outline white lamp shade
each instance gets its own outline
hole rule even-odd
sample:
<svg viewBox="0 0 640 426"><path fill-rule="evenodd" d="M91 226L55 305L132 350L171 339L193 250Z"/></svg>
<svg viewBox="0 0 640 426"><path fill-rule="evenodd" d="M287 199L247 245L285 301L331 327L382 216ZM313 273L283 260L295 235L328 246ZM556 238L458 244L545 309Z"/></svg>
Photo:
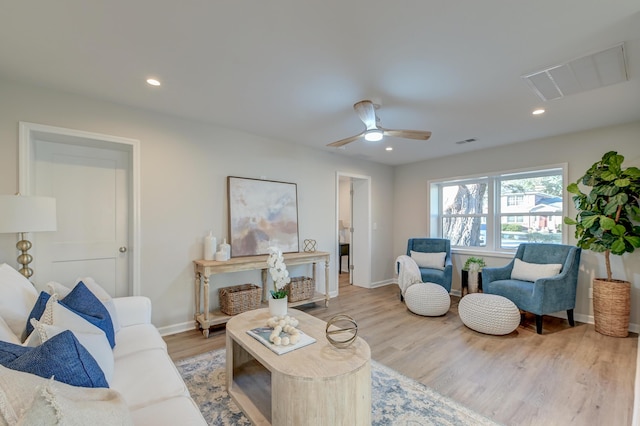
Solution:
<svg viewBox="0 0 640 426"><path fill-rule="evenodd" d="M57 227L56 208L56 202L55 198L38 196L0 195L0 233L40 232L47 231L55 231Z"/></svg>

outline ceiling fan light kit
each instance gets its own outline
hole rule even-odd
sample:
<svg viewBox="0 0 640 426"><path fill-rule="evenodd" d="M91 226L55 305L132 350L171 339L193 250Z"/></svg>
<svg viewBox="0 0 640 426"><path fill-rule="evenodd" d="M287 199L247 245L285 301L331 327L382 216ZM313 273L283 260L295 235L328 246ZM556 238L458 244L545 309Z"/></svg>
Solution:
<svg viewBox="0 0 640 426"><path fill-rule="evenodd" d="M366 131L364 136L365 140L372 142L376 142L382 140L383 138L383 131L379 129L371 129Z"/></svg>
<svg viewBox="0 0 640 426"><path fill-rule="evenodd" d="M376 106L372 101L364 100L353 105L354 109L365 126L365 130L359 134L329 144L326 146L338 148L342 147L363 137L367 141L373 142L382 140L384 136L396 137L401 138L419 140L425 140L429 139L431 135L431 131L396 129L385 129L379 125L380 121L375 112Z"/></svg>

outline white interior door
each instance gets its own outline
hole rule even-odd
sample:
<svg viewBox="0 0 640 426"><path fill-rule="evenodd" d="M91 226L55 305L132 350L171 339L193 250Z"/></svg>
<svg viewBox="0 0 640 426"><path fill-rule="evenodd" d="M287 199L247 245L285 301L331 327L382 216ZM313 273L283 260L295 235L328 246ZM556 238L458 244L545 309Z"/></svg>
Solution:
<svg viewBox="0 0 640 426"><path fill-rule="evenodd" d="M33 178L32 187L36 194L55 197L57 205L57 232L36 234L38 244L34 244L37 282L43 284L52 280L68 285L78 277L91 276L114 297L131 295L129 267L129 249L130 173L129 154L123 151L40 140L36 140L33 149Z"/></svg>

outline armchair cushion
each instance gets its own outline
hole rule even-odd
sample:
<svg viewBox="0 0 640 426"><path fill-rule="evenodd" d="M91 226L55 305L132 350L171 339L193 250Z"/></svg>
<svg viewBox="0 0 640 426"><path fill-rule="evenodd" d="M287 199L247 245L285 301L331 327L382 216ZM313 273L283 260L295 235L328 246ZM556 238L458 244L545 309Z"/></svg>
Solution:
<svg viewBox="0 0 640 426"><path fill-rule="evenodd" d="M515 262L511 274L511 279L534 282L541 278L547 278L558 274L562 268L562 264L557 263L555 264L541 264L524 262L517 258L515 258Z"/></svg>
<svg viewBox="0 0 640 426"><path fill-rule="evenodd" d="M446 252L440 252L430 253L418 252L411 250L410 252L411 256L410 257L416 262L419 267L426 268L430 268L435 269L444 270L445 264Z"/></svg>

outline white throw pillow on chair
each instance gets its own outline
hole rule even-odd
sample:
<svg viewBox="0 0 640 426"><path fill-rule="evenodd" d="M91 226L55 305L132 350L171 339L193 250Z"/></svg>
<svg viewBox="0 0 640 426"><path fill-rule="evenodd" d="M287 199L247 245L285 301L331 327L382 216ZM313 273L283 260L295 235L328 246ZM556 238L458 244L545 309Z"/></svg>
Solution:
<svg viewBox="0 0 640 426"><path fill-rule="evenodd" d="M562 268L562 264L540 264L524 262L517 258L516 257L511 275L511 279L534 282L541 278L547 278L558 274Z"/></svg>
<svg viewBox="0 0 640 426"><path fill-rule="evenodd" d="M446 269L444 265L446 256L446 252L436 252L430 253L422 252L410 251L411 257L417 264L420 267L437 269L442 270Z"/></svg>

